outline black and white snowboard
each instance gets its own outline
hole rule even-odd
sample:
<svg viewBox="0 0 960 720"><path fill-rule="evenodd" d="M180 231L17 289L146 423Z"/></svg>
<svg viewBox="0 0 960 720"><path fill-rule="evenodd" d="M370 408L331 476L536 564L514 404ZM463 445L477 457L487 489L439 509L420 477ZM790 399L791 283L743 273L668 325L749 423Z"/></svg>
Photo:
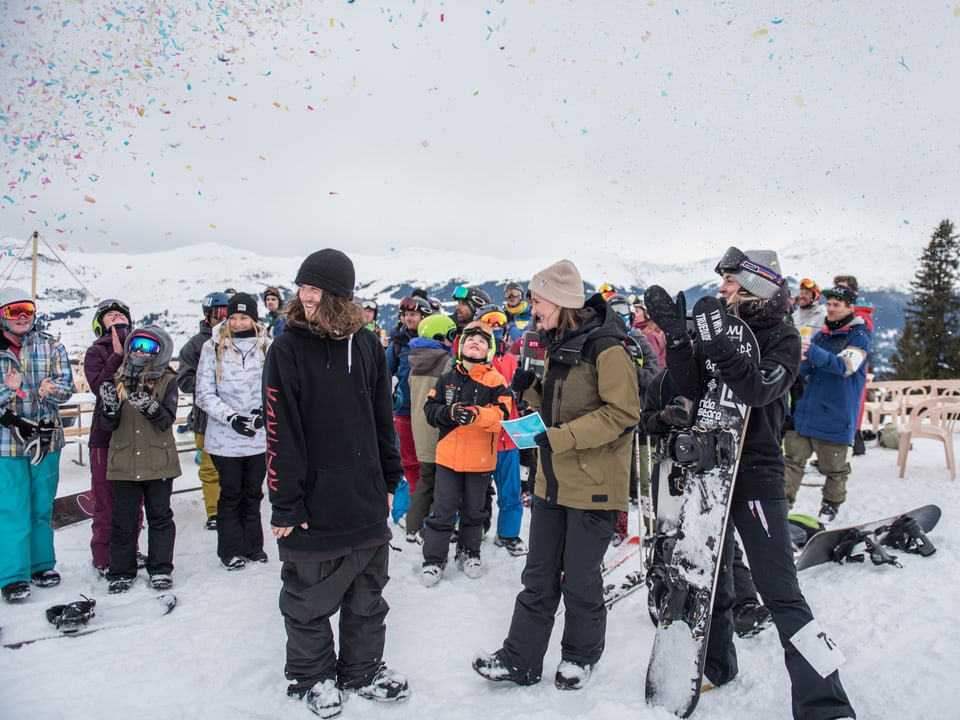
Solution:
<svg viewBox="0 0 960 720"><path fill-rule="evenodd" d="M8 628L4 629L4 648L17 649L40 641L59 638L84 636L106 629L138 625L147 621L170 614L177 605L177 597L171 593L162 595L145 597L127 603L107 606L95 605L94 611L86 625L60 630L51 627L49 631L19 639L7 640Z"/></svg>
<svg viewBox="0 0 960 720"><path fill-rule="evenodd" d="M649 704L662 707L685 719L693 713L700 696L712 607L733 484L739 461L742 437L749 417L749 407L739 401L723 382L714 364L706 360L704 392L698 400L693 428L673 432L663 440L665 455L683 468L682 493L679 517L669 553L654 551L648 577L648 585L657 617L657 630L646 675L646 699ZM727 332L736 347L753 362L759 363L759 349L753 333L742 320L730 315Z"/></svg>
<svg viewBox="0 0 960 720"><path fill-rule="evenodd" d="M797 571L832 561L840 563L859 562L869 557L874 564L899 564L890 551L897 550L925 555L932 555L936 549L926 536L936 525L941 516L941 509L935 505L927 505L904 513L868 523L840 528L830 528L813 535L806 544L797 560Z"/></svg>

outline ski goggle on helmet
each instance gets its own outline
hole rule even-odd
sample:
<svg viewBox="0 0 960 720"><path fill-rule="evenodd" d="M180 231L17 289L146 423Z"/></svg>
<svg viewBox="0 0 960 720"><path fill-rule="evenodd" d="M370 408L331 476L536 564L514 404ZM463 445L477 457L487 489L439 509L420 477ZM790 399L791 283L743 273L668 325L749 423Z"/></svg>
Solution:
<svg viewBox="0 0 960 720"><path fill-rule="evenodd" d="M128 347L130 352L141 352L147 354L158 354L160 350L160 344L157 339L151 336L138 334L130 338Z"/></svg>
<svg viewBox="0 0 960 720"><path fill-rule="evenodd" d="M726 273L736 273L743 270L768 280L778 286L782 286L786 282L783 277L772 269L764 266L752 260L740 250L731 246L723 255L715 268L715 273L719 275Z"/></svg>
<svg viewBox="0 0 960 720"><path fill-rule="evenodd" d="M5 319L12 320L22 317L32 318L36 312L36 305L31 301L19 301L3 306L0 312Z"/></svg>
<svg viewBox="0 0 960 720"><path fill-rule="evenodd" d="M467 339L473 337L480 336L486 341L488 348L486 356L482 362L490 362L494 356L495 350L495 344L493 331L491 327L483 322L476 321L469 323L463 330L459 342L457 353L457 361L464 359L462 353L464 344Z"/></svg>

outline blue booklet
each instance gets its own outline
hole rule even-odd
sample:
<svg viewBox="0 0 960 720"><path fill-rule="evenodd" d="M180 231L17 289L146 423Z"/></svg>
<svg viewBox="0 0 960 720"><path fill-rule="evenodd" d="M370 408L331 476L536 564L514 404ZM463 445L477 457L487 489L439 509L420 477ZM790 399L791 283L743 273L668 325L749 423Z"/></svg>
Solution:
<svg viewBox="0 0 960 720"><path fill-rule="evenodd" d="M539 413L535 412L515 420L501 421L502 426L519 449L537 448L537 444L533 439L535 435L546 431L546 428Z"/></svg>

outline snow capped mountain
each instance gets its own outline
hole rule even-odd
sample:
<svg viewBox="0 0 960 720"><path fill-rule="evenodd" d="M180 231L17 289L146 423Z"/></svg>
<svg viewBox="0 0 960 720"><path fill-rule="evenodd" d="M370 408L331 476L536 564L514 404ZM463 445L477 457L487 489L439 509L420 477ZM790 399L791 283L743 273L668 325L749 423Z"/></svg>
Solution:
<svg viewBox="0 0 960 720"><path fill-rule="evenodd" d="M302 257L254 252L211 243L144 254L80 252L39 242L37 269L37 294L41 312L51 330L59 333L72 357L82 354L93 338L90 326L93 308L102 298L119 297L131 306L136 322L158 322L169 330L178 348L194 333L201 317L200 304L204 294L231 288L258 295L272 284L288 294L295 289L294 279ZM380 324L389 328L401 298L415 287L422 287L452 310L451 296L457 284L481 285L499 303L504 283L515 279L525 284L534 273L560 258L546 255L503 258L458 250L410 248L379 256L357 255L342 247L353 258L357 273L356 297L375 300L381 305ZM863 294L877 304L877 352L885 358L890 352L883 349L884 338L893 338L902 324L900 313L925 240L918 240L916 246L853 247L843 241L819 241L792 244L779 253L782 267L790 278L810 277L826 288L835 274L856 274ZM724 247L708 258L686 258L681 247L673 262L647 261L642 247L624 248L623 254L592 253L585 247L570 258L577 264L589 291L606 282L629 292L659 283L672 293L684 290L690 301L715 290L718 280L712 269ZM6 237L0 245L3 284L31 290L31 245Z"/></svg>

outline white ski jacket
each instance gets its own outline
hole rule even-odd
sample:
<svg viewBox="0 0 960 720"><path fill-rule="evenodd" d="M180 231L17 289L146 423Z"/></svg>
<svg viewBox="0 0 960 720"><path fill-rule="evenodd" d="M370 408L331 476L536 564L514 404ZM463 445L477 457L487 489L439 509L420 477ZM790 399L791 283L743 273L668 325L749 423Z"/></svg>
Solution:
<svg viewBox="0 0 960 720"><path fill-rule="evenodd" d="M197 371L195 403L209 415L203 447L209 454L230 457L245 457L266 452L266 434L262 426L252 438L236 432L228 419L231 415L238 414L250 417L253 410L262 408L261 379L264 359L270 339L262 335L258 343L257 338L233 338L232 344L224 347L219 381L217 377L216 345L220 340L224 322L214 327L211 338L203 344Z"/></svg>

